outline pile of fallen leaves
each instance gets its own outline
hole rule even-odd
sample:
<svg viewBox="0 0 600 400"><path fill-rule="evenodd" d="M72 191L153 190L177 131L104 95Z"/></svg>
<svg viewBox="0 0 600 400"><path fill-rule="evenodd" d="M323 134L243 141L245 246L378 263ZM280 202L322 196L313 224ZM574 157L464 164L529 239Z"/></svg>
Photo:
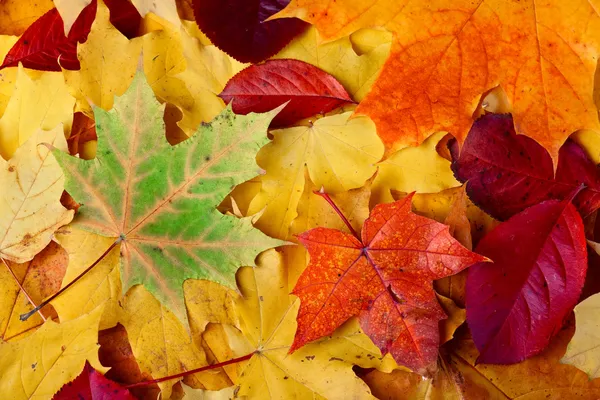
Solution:
<svg viewBox="0 0 600 400"><path fill-rule="evenodd" d="M308 399L600 399L600 327L600 136L595 80L600 49L600 4L595 0L501 1L285 0L0 0L0 398L5 399Z"/></svg>

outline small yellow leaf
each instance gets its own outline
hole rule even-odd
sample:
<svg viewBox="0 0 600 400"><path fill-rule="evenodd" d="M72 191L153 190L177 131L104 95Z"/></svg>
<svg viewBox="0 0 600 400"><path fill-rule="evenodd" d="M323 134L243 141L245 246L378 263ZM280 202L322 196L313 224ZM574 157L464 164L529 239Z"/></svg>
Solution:
<svg viewBox="0 0 600 400"><path fill-rule="evenodd" d="M67 146L61 125L50 131L40 131L19 148L8 162L0 159L0 185L3 189L0 199L0 256L14 262L21 263L30 260L49 243L55 231L72 220L74 212L63 207L59 201L64 189L64 177L60 167L47 147L37 144L44 142L52 144L59 149L66 150Z"/></svg>
<svg viewBox="0 0 600 400"><path fill-rule="evenodd" d="M374 82L389 53L391 46L391 34L389 34L389 40L375 47L370 51L362 55L357 55L353 48L350 38L345 37L332 42L323 42L315 28L311 27L291 42L273 58L278 59L295 59L309 63L333 75L356 101L361 101L367 94ZM360 40L368 40L361 37ZM369 35L365 31L364 35Z"/></svg>
<svg viewBox="0 0 600 400"><path fill-rule="evenodd" d="M159 378L179 373L207 365L206 356L203 350L195 345L187 331L172 312L161 304L144 286L138 285L130 288L123 301L123 313L120 322L124 325L131 340L132 351L139 365L141 372L149 374L154 378ZM205 388L210 390L219 389L228 385L222 383L224 378L209 371L187 376L185 382L195 388ZM158 384L162 391L162 398L170 398L173 386L178 380L170 380Z"/></svg>
<svg viewBox="0 0 600 400"><path fill-rule="evenodd" d="M262 183L262 190L249 205L248 213L252 215L264 209L264 213L255 225L274 238L290 239L290 225L297 215L297 208L305 186L304 171L306 166L311 180L317 188L323 187L327 193L338 193L362 186L376 171L375 163L383 156L383 146L376 134L374 125L370 119L363 117L350 118L351 112L329 116L319 119L309 126L301 126L273 131L274 140L261 149L257 157L258 164L267 172L259 178Z"/></svg>
<svg viewBox="0 0 600 400"><path fill-rule="evenodd" d="M49 320L37 331L32 335L23 340L16 342L0 344L0 370L2 374L0 381L0 393L14 400L29 399L45 400L49 399L67 382L71 381L80 374L87 359L97 371L105 372L106 368L101 365L98 358L98 324L104 308L99 306L88 314L74 320L59 324Z"/></svg>
<svg viewBox="0 0 600 400"><path fill-rule="evenodd" d="M129 40L118 31L109 21L109 12L107 8L102 2L98 2L97 14L86 42L82 44L78 44L77 53L81 66L79 71L63 70L65 80L72 94L77 100L77 106L75 111L81 111L91 115L91 104L107 110L113 107L114 96L120 96L126 91L132 81L136 71L142 43L141 37Z"/></svg>
<svg viewBox="0 0 600 400"><path fill-rule="evenodd" d="M75 100L69 93L61 73L57 72L43 72L38 79L34 80L29 77L22 66L19 66L16 78L16 85L0 121L0 155L6 159L12 157L17 147L24 143L31 135L39 129L50 130L62 123L66 126L70 125L73 117L73 107ZM0 74L4 73L3 69Z"/></svg>
<svg viewBox="0 0 600 400"><path fill-rule="evenodd" d="M118 301L121 296L120 263L119 247L117 246L87 273L72 287L64 292L51 302L62 322L72 320L86 314L101 304L105 304L104 313L100 321L100 329L108 329L117 324L119 308ZM114 242L115 238L108 238L78 229L73 226L68 226L56 232L55 239L67 252L69 260L68 267L60 287L64 287L77 277L98 259Z"/></svg>
<svg viewBox="0 0 600 400"><path fill-rule="evenodd" d="M436 149L437 143L445 136L445 132L438 132L430 137L417 147L404 148L392 154L378 164L378 172L373 184L373 196L371 204L394 201L389 191L393 190L408 193L415 191L419 193L435 193L453 187L460 186L460 183L456 180L450 167L450 162L437 154Z"/></svg>

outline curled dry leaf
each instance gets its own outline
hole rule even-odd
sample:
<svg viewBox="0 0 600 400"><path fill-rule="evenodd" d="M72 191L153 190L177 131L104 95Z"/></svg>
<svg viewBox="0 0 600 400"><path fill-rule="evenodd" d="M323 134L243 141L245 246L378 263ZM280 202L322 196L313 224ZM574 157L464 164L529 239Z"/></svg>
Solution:
<svg viewBox="0 0 600 400"><path fill-rule="evenodd" d="M215 45L241 62L250 62L255 63L265 60L279 51L293 38L307 28L308 24L300 19L292 18L269 21L266 20L289 4L289 0L193 0L193 7L194 15L199 27Z"/></svg>
<svg viewBox="0 0 600 400"><path fill-rule="evenodd" d="M467 319L475 343L480 352L477 362L505 364L518 362L543 350L552 338L560 329L566 316L571 312L579 297L583 286L587 269L586 243L582 221L574 206L568 201L549 200L527 209L499 225L481 240L476 248L477 252L491 259L494 263L474 265L469 271L466 290Z"/></svg>
<svg viewBox="0 0 600 400"><path fill-rule="evenodd" d="M409 145L417 145L435 131L447 131L463 142L472 123L472 116L483 93L501 84L512 105L518 132L530 136L548 150L553 160L557 161L559 148L571 133L582 128L598 129L598 117L591 90L599 54L600 16L594 4L588 0L561 1L553 0L541 4L533 0L505 3L492 0L464 1L445 0L434 3L387 0L364 2L349 0L326 2L318 0L294 0L275 17L299 17L313 24L327 40L336 39L364 27L383 26L395 33L395 40L390 56L370 93L358 107L357 113L369 115L377 125L378 132L388 149L394 150Z"/></svg>
<svg viewBox="0 0 600 400"><path fill-rule="evenodd" d="M49 243L55 231L72 220L74 212L63 207L60 202L65 180L62 172L54 157L46 146L37 144L44 142L52 144L57 147L57 153L67 149L61 125L50 131L40 131L29 139L23 146L19 147L12 158L8 161L0 160L0 186L3 188L0 219L0 257L20 263L30 260Z"/></svg>
<svg viewBox="0 0 600 400"><path fill-rule="evenodd" d="M231 102L235 113L245 115L251 112L267 112L287 102L283 109L272 122L272 127L283 127L288 126L302 119L318 114L324 114L340 106L353 102L342 85L332 76L312 65L301 61L285 59L281 60L271 60L259 65L253 65L240 72L229 81L219 96L227 103Z"/></svg>

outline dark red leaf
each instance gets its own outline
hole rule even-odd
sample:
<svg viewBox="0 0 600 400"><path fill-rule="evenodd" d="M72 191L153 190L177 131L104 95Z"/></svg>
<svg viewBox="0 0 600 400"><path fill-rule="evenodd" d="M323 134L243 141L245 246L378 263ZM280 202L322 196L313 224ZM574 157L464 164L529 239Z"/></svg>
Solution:
<svg viewBox="0 0 600 400"><path fill-rule="evenodd" d="M120 385L106 378L92 367L87 362L81 374L71 382L64 385L59 392L54 395L53 400L135 400L128 390L124 388Z"/></svg>
<svg viewBox="0 0 600 400"><path fill-rule="evenodd" d="M501 220L505 220L531 206L548 199L565 200L581 183L586 185L575 198L574 203L584 217L600 207L600 175L597 167L577 144L569 140L560 148L556 177L554 173L551 157L545 149L531 138L515 133L512 117L508 115L487 114L475 122L459 154L458 144L454 141L449 145L452 155L452 168L458 180L467 183L467 192L471 200L492 216Z"/></svg>
<svg viewBox="0 0 600 400"><path fill-rule="evenodd" d="M240 72L229 81L219 96L227 103L233 100L233 111L238 114L247 114L251 112L267 112L288 101L290 102L276 117L272 122L272 126L287 126L301 119L320 113L325 113L344 104L353 102L343 86L332 76L310 64L295 60L282 59L268 61L259 65L253 65Z"/></svg>
<svg viewBox="0 0 600 400"><path fill-rule="evenodd" d="M562 325L564 319L576 304L583 287L587 268L586 242L582 219L573 205L568 201L549 200L529 208L501 224L482 239L475 251L491 259L493 263L477 263L469 269L466 288L467 321L480 354L477 362L505 364L518 362L543 350Z"/></svg>
<svg viewBox="0 0 600 400"><path fill-rule="evenodd" d="M303 21L295 18L285 18L264 22L268 18L284 8L291 0L194 0L193 3L195 19L199 27L215 45L239 61L256 63L271 57L284 47L294 37L303 31L309 25Z"/></svg>
<svg viewBox="0 0 600 400"><path fill-rule="evenodd" d="M83 10L74 23L67 38L64 33L64 24L56 8L50 10L31 25L23 34L7 54L0 68L17 66L20 61L26 68L48 71L61 71L61 66L68 70L80 70L80 64L77 58L77 42L82 43L86 41L96 14L97 2L94 0Z"/></svg>
<svg viewBox="0 0 600 400"><path fill-rule="evenodd" d="M129 39L139 36L139 28L142 21L142 18L140 14L133 4L128 0L104 0L105 5L107 6L110 12L110 23L116 28L125 36Z"/></svg>

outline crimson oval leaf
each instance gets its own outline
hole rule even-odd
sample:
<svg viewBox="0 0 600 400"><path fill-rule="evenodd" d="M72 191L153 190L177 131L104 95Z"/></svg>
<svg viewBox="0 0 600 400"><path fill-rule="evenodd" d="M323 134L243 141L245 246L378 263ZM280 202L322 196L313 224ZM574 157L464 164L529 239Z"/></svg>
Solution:
<svg viewBox="0 0 600 400"><path fill-rule="evenodd" d="M305 22L296 18L285 18L264 22L268 18L284 8L291 0L193 0L193 6L195 19L199 27L215 45L239 61L256 63L271 57L284 47L294 37L299 34L309 25Z"/></svg>
<svg viewBox="0 0 600 400"><path fill-rule="evenodd" d="M80 70L80 65L77 55L77 42L82 43L86 41L96 14L97 4L95 0L84 8L72 26L68 36L64 35L64 24L56 8L50 10L33 23L23 34L7 54L0 69L17 66L21 62L24 67L38 70L51 71L61 71L61 66L68 70Z"/></svg>
<svg viewBox="0 0 600 400"><path fill-rule="evenodd" d="M287 105L274 119L271 126L276 127L287 126L301 119L320 113L325 113L344 104L353 102L343 86L332 76L314 66L304 62L295 60L282 59L268 61L259 65L253 65L241 71L229 81L219 96L227 103L233 100L232 108L235 113L245 115L251 112L261 113L269 111L288 101Z"/></svg>
<svg viewBox="0 0 600 400"><path fill-rule="evenodd" d="M555 177L550 155L542 146L527 136L516 134L511 115L487 114L474 123L460 152L456 140L449 145L453 160L452 165L456 178L462 182L467 182L467 192L472 201L495 218L505 220L531 206L548 199L564 200L581 184L585 185L573 202L585 217L600 207L600 175L597 167L577 144L569 140L560 149L557 169Z"/></svg>
<svg viewBox="0 0 600 400"><path fill-rule="evenodd" d="M129 391L117 383L110 380L97 371L96 371L87 361L81 374L71 382L67 383L54 395L53 400L70 400L74 399L85 400L134 400L135 398Z"/></svg>
<svg viewBox="0 0 600 400"><path fill-rule="evenodd" d="M469 269L466 287L467 320L475 343L480 353L478 362L503 364L516 363L543 350L562 325L563 320L576 304L583 286L587 269L586 243L582 219L573 205L568 201L549 200L525 210L501 224L482 239L476 248L477 252L491 259L493 263L478 263Z"/></svg>

